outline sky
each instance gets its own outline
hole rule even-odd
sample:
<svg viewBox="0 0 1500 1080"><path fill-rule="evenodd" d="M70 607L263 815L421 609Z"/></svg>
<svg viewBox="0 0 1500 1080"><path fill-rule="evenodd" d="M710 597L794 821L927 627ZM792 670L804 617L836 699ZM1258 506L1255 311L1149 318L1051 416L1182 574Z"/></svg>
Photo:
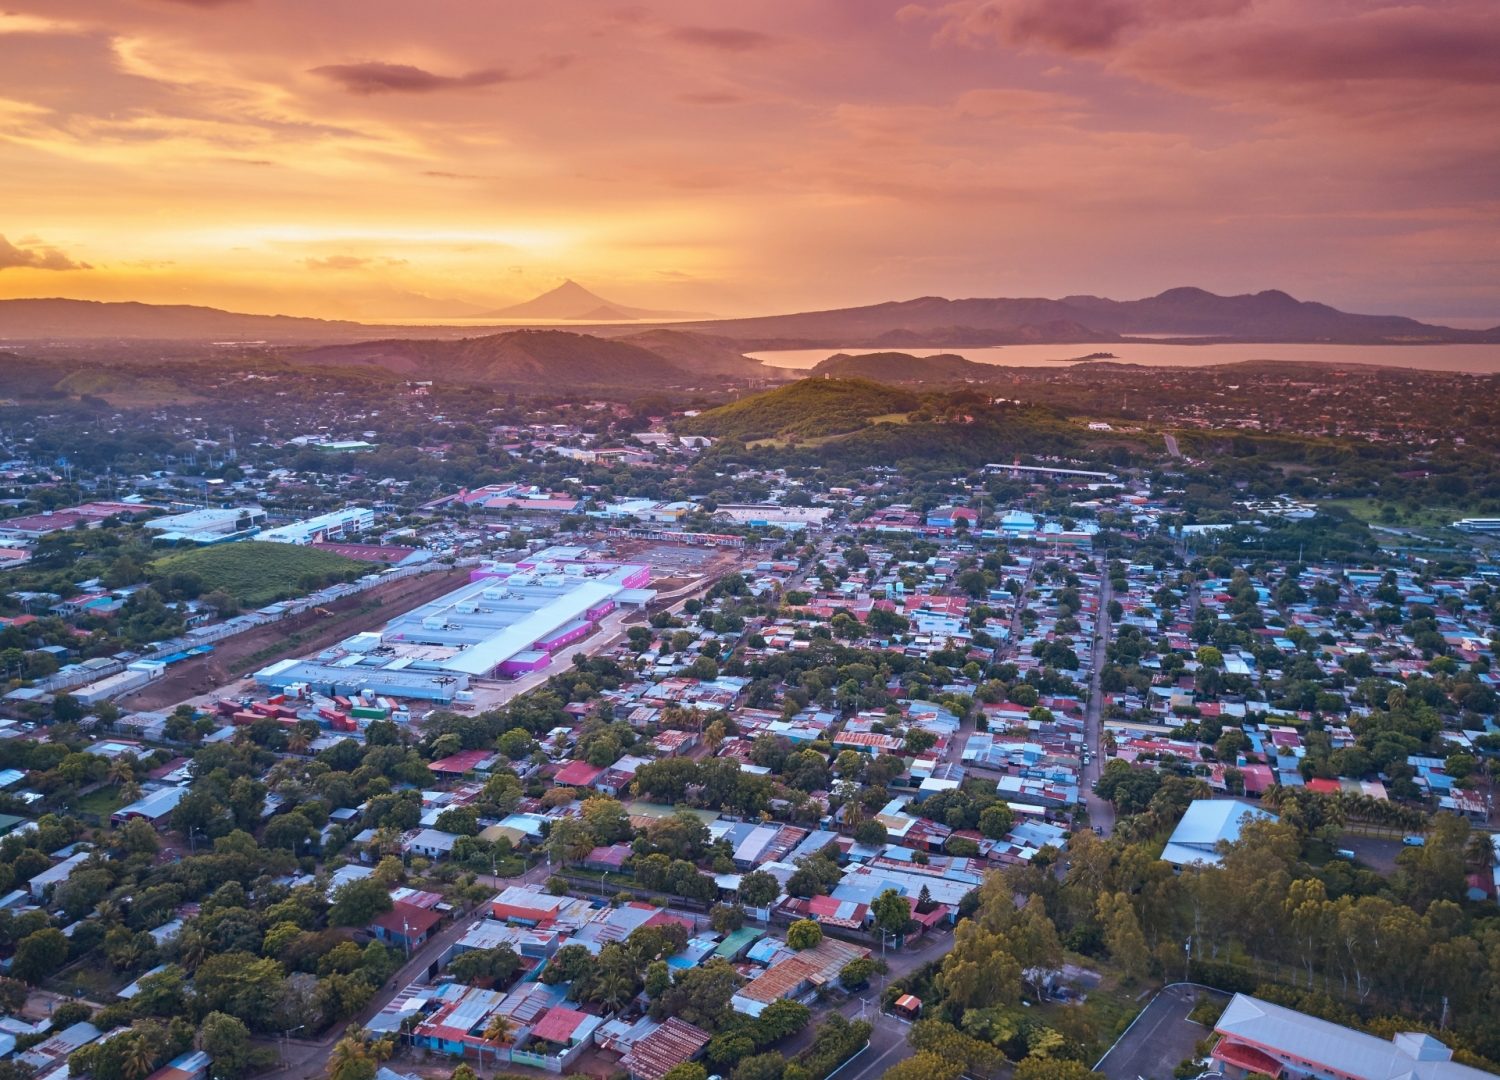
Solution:
<svg viewBox="0 0 1500 1080"><path fill-rule="evenodd" d="M585 0L0 0L0 297L52 296L210 305L243 311L373 319L479 314L574 279L618 304L741 315L845 306L921 296L1143 296L1185 284L1230 294L1276 288L1352 310L1399 313L1469 325L1500 322L1500 27L1493 0L713 0L626 3Z"/></svg>

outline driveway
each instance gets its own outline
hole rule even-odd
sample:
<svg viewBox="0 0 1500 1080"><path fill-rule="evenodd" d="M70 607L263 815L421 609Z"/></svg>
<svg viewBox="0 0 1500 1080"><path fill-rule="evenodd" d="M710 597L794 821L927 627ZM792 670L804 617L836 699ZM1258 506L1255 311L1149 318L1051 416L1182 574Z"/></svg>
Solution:
<svg viewBox="0 0 1500 1080"><path fill-rule="evenodd" d="M1209 1029L1188 1020L1187 1016L1201 996L1206 995L1227 1003L1227 995L1191 985L1177 984L1165 988L1157 994L1095 1067L1109 1080L1170 1080L1174 1069L1184 1059L1192 1056L1197 1043L1209 1034Z"/></svg>

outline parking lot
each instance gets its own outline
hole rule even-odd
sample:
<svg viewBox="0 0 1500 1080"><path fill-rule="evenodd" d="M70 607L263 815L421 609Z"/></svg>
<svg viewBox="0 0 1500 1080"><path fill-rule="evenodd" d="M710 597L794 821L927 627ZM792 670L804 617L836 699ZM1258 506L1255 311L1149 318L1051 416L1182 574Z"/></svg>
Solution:
<svg viewBox="0 0 1500 1080"><path fill-rule="evenodd" d="M1202 995L1227 1003L1227 995L1195 986L1179 984L1167 987L1158 993L1096 1067L1109 1080L1170 1080L1177 1065L1184 1059L1192 1056L1197 1043L1209 1034L1208 1029L1186 1018Z"/></svg>

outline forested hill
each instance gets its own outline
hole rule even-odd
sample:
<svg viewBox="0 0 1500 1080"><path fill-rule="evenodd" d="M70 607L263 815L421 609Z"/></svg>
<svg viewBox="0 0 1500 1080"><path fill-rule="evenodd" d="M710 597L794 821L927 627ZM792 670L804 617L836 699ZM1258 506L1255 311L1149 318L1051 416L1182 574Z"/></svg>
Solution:
<svg viewBox="0 0 1500 1080"><path fill-rule="evenodd" d="M816 377L863 378L890 384L945 383L988 380L997 376L995 366L971 361L960 355L948 353L922 357L902 352L889 351L863 354L838 353L818 363L810 372Z"/></svg>
<svg viewBox="0 0 1500 1080"><path fill-rule="evenodd" d="M682 432L746 441L759 439L814 438L856 431L868 425L875 417L904 415L919 405L919 398L910 392L861 379L804 379L781 388L751 396L686 419L679 427Z"/></svg>
<svg viewBox="0 0 1500 1080"><path fill-rule="evenodd" d="M814 378L748 397L680 422L677 429L683 433L708 435L721 441L713 455L734 457L748 449L768 464L804 458L824 464L864 464L971 467L1022 456L1076 454L1083 460L1118 464L1147 448L1138 438L1093 433L1055 409L1042 405L993 401L986 392L970 389L918 393L861 379Z"/></svg>

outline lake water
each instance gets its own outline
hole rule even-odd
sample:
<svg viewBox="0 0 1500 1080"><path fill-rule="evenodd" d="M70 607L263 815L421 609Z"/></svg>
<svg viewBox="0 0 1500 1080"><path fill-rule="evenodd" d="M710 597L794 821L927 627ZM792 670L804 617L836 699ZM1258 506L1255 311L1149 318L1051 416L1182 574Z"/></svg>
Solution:
<svg viewBox="0 0 1500 1080"><path fill-rule="evenodd" d="M1093 353L1111 353L1122 363L1167 367L1198 367L1258 360L1314 362L1336 365L1358 364L1480 374L1500 373L1500 344L1409 345L1255 344L1167 344L1125 341L1094 344L993 346L890 350L923 357L953 352L975 362L1014 367L1063 367L1096 361L1059 362ZM860 354L880 351L871 348L817 349L763 351L747 354L773 366L806 370L837 352Z"/></svg>

